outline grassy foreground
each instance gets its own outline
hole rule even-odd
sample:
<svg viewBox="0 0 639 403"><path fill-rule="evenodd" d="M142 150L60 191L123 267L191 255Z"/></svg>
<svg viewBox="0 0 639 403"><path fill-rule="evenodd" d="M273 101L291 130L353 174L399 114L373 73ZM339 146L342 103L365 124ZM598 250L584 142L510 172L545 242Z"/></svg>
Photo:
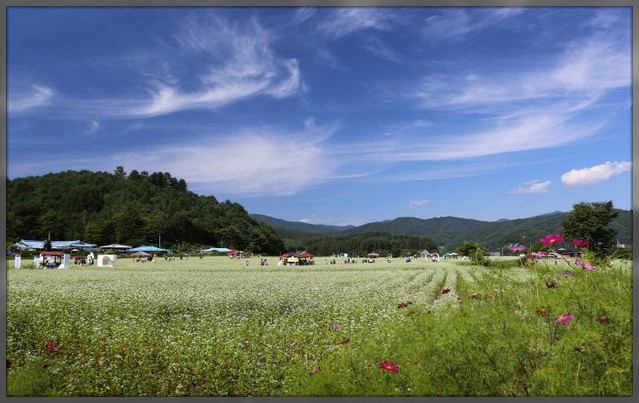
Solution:
<svg viewBox="0 0 639 403"><path fill-rule="evenodd" d="M15 396L485 396L632 396L632 275L629 262L618 262L593 272L559 262L520 268L516 261L507 261L485 268L447 261L435 263L421 261L366 264L325 266L321 257L313 267L277 267L272 257L267 267L259 267L257 257L249 262L210 257L199 259L137 263L130 260L118 260L116 268L74 268L66 270L9 270L7 276L7 395Z"/></svg>

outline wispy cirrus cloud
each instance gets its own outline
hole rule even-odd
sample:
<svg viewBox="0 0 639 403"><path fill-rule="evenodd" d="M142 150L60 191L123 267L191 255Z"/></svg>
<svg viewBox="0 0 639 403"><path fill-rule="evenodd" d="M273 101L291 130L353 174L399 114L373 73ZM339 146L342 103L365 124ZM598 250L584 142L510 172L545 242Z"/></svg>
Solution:
<svg viewBox="0 0 639 403"><path fill-rule="evenodd" d="M194 16L184 21L179 30L173 36L180 49L210 62L208 70L198 75L199 81L193 90L180 87L175 79L168 83L155 80L150 83L151 102L130 111L132 115L153 116L188 109L216 108L246 98L259 95L281 98L293 95L300 89L300 73L297 60L278 57L272 49L273 35L259 24L255 18L245 21L230 21L220 16L207 13L203 16Z"/></svg>
<svg viewBox="0 0 639 403"><path fill-rule="evenodd" d="M533 180L533 181L525 183L521 186L516 187L510 190L510 194L543 194L548 192L548 188L552 182L550 181Z"/></svg>
<svg viewBox="0 0 639 403"><path fill-rule="evenodd" d="M54 95L53 89L49 87L41 85L34 84L24 88L11 91L8 100L8 111L10 114L24 112L43 106L49 105Z"/></svg>
<svg viewBox="0 0 639 403"><path fill-rule="evenodd" d="M101 126L101 125L96 119L92 120L89 128L87 132L90 134L96 133L96 132L100 130Z"/></svg>
<svg viewBox="0 0 639 403"><path fill-rule="evenodd" d="M424 37L429 41L439 41L451 39L460 40L472 33L486 29L507 19L512 18L524 12L524 8L509 7L489 8L476 8L471 11L465 8L452 7L443 9L437 14L427 17L424 22L423 31Z"/></svg>
<svg viewBox="0 0 639 403"><path fill-rule="evenodd" d="M395 14L386 9L382 8L352 7L344 7L335 10L319 22L316 26L316 31L321 34L331 39L339 39L359 31L370 30L387 30L391 28L397 19Z"/></svg>
<svg viewBox="0 0 639 403"><path fill-rule="evenodd" d="M605 163L581 169L573 169L568 172L564 173L561 177L562 182L567 186L582 186L596 184L608 180L613 176L622 174L631 171L632 167L632 163L628 161L616 162L607 161Z"/></svg>
<svg viewBox="0 0 639 403"><path fill-rule="evenodd" d="M377 36L373 35L367 35L363 42L363 47L369 52L383 59L394 62L401 62L402 60L401 56L394 50L380 40Z"/></svg>
<svg viewBox="0 0 639 403"><path fill-rule="evenodd" d="M422 84L413 95L427 108L472 108L511 103L515 101L540 100L549 100L553 101L563 98L568 98L579 101L596 97L603 92L629 86L631 81L630 47L626 41L619 41L610 34L595 34L585 41L570 44L561 56L549 67L536 70L482 74L473 73L459 74L432 74L424 77Z"/></svg>

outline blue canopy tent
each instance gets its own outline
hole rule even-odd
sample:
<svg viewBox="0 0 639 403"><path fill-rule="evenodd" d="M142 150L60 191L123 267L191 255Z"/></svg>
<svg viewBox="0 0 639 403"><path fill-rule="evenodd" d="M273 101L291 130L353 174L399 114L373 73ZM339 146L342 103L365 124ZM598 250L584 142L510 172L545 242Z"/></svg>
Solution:
<svg viewBox="0 0 639 403"><path fill-rule="evenodd" d="M166 249L159 248L154 246L143 245L138 247L134 248L128 250L128 252L164 252L169 253L170 251Z"/></svg>
<svg viewBox="0 0 639 403"><path fill-rule="evenodd" d="M199 252L204 253L218 252L221 253L227 253L231 251L232 250L224 247L218 248L212 247L207 249L203 249Z"/></svg>

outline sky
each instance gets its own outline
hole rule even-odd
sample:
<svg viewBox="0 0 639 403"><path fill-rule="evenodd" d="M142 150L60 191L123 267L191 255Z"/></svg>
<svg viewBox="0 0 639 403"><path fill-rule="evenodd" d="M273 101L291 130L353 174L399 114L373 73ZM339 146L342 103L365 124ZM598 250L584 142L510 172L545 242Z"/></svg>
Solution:
<svg viewBox="0 0 639 403"><path fill-rule="evenodd" d="M406 7L278 7L160 8L7 7L7 175L10 179L69 170L113 171L120 165L127 171L168 172L187 181L190 191L240 203L250 212L314 224L355 225L409 216L423 218L450 216L492 221L527 217L557 211L570 211L574 203L612 200L616 208L631 209L632 134L631 7Z"/></svg>

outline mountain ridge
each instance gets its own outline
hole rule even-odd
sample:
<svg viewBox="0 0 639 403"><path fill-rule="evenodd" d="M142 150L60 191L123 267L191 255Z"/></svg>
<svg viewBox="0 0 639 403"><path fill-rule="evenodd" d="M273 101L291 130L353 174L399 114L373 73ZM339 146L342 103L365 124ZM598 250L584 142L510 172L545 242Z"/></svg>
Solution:
<svg viewBox="0 0 639 403"><path fill-rule="evenodd" d="M569 212L555 211L531 217L512 219L502 219L495 221L487 221L449 216L434 217L426 219L414 217L398 217L394 219L368 223L358 226L330 226L302 223L305 226L300 226L293 222L262 215L250 214L257 222L266 217L272 220L265 224L272 226L281 238L300 241L311 236L340 236L355 235L372 232L385 232L392 235L422 236L430 238L437 243L449 247L454 247L465 241L476 241L484 244L490 248L500 248L509 243L521 243L530 244L549 233L560 232L563 221ZM617 231L620 243L630 244L632 240L632 211L616 209L620 215L613 220L610 226ZM314 232L301 231L300 228L308 228ZM328 226L328 231L324 230Z"/></svg>

